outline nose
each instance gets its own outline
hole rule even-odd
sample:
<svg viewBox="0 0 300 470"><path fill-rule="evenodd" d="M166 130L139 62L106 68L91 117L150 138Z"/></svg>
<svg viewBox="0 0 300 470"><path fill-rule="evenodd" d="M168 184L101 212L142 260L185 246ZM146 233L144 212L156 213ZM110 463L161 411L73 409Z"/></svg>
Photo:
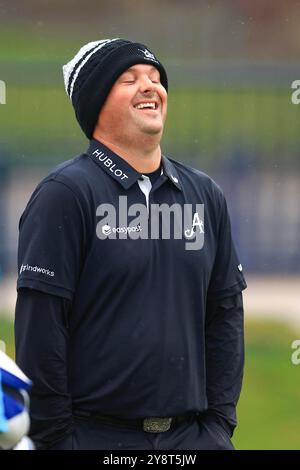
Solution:
<svg viewBox="0 0 300 470"><path fill-rule="evenodd" d="M155 85L151 80L148 75L145 75L141 76L139 81L140 85L140 91L143 93L145 93L153 91L155 89Z"/></svg>

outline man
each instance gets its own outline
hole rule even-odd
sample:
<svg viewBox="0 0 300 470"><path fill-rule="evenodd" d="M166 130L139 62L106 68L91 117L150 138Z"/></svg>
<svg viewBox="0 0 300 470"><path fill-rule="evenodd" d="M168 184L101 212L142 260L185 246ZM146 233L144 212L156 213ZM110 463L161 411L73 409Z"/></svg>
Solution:
<svg viewBox="0 0 300 470"><path fill-rule="evenodd" d="M90 42L64 67L65 87L74 107L78 122L91 143L87 152L57 167L36 188L21 218L20 225L18 294L15 323L17 362L35 383L31 395L31 436L38 449L233 449L230 438L236 425L236 406L241 388L244 356L242 291L246 286L231 238L230 224L224 197L218 186L205 174L161 155L160 144L167 112L168 79L164 67L154 54L141 44L119 39Z"/></svg>

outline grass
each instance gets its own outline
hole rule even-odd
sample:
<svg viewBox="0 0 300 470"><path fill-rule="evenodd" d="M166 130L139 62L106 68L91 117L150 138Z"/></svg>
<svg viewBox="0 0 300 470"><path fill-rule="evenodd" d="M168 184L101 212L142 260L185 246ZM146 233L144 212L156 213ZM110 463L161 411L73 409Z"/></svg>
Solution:
<svg viewBox="0 0 300 470"><path fill-rule="evenodd" d="M245 163L249 165L257 164L255 159L259 159L259 164L268 164L276 167L276 155L286 164L295 160L300 143L300 136L297 125L298 119L298 107L291 105L289 91L272 89L219 89L208 88L186 89L177 88L171 91L169 98L169 115L161 148L181 160L191 161L196 155L204 165L212 161L216 165L223 161L239 163L243 154ZM66 95L62 83L56 84L43 83L37 84L8 84L7 89L7 105L0 107L1 143L8 153L7 162L22 164L41 163L53 165L69 158L86 149L87 142L76 121L72 107Z"/></svg>
<svg viewBox="0 0 300 470"><path fill-rule="evenodd" d="M67 34L59 27L56 34L49 32L43 23L28 24L16 23L1 24L0 33L0 55L3 65L0 74L0 78L6 82L7 88L6 106L0 106L0 138L3 160L19 164L38 163L53 164L62 161L86 148L87 143L76 121L72 108L64 90L61 66L70 59L87 38L85 30L75 36ZM281 89L274 88L270 82L270 87L245 88L208 86L196 87L170 87L169 100L169 112L163 146L163 150L175 155L180 160L200 158L203 165L212 161L217 165L219 161L234 159L239 162L241 153L249 159L245 163L251 166L255 157L260 164L267 162L273 166L289 160L296 164L300 142L300 135L298 131L299 107L291 104L291 90L289 84ZM273 159L280 158L280 163Z"/></svg>
<svg viewBox="0 0 300 470"><path fill-rule="evenodd" d="M300 393L299 380L300 366L293 365L291 361L292 348L291 343L296 339L300 339L300 332L296 332L284 324L271 321L266 322L260 321L247 321L246 326L246 361L244 381L242 392L238 406L238 417L239 425L236 430L233 441L237 449L300 449L299 425L300 415ZM13 357L13 324L0 314L0 338L6 342L8 354Z"/></svg>
<svg viewBox="0 0 300 470"><path fill-rule="evenodd" d="M2 62L8 63L13 62L17 62L21 64L28 63L47 63L55 61L65 61L67 57L72 57L82 45L84 40L79 33L76 38L64 33L64 31L53 34L53 31L45 30L39 22L26 25L21 19L19 23L15 20L8 24L0 23L0 55Z"/></svg>
<svg viewBox="0 0 300 470"><path fill-rule="evenodd" d="M234 443L238 449L300 449L299 425L300 415L300 395L299 380L300 366L293 365L291 361L292 350L291 345L294 340L300 338L300 332L295 332L284 324L272 322L250 322L246 328L246 362L243 388L238 407L238 415L239 425L233 439Z"/></svg>
<svg viewBox="0 0 300 470"><path fill-rule="evenodd" d="M246 154L247 164L256 164L254 158L259 158L259 163L270 162L275 166L274 155L280 154L281 162L284 154L284 162L294 161L300 142L300 135L298 131L298 108L290 103L289 90L271 89L253 89L177 88L170 91L169 100L169 113L162 147L168 153L175 154L181 160L197 155L204 162L208 162L213 158L215 164L224 159L239 161L241 153ZM7 83L7 105L0 107L0 139L12 162L37 163L48 158L55 163L75 154L86 147L87 143L76 121L72 107L65 93L62 82L56 83L30 83L30 76L26 84Z"/></svg>
<svg viewBox="0 0 300 470"><path fill-rule="evenodd" d="M0 340L4 341L6 348L6 352L10 357L15 358L14 343L14 335L13 322L7 318L7 316L0 312Z"/></svg>

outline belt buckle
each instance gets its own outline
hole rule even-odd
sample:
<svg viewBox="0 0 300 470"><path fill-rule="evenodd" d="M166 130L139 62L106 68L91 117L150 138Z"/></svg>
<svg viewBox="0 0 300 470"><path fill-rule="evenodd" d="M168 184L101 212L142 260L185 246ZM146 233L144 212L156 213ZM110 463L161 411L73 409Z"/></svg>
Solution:
<svg viewBox="0 0 300 470"><path fill-rule="evenodd" d="M143 419L143 430L146 432L156 433L165 432L169 430L171 426L172 418L168 418L168 417L164 418L158 417L152 417L148 418Z"/></svg>

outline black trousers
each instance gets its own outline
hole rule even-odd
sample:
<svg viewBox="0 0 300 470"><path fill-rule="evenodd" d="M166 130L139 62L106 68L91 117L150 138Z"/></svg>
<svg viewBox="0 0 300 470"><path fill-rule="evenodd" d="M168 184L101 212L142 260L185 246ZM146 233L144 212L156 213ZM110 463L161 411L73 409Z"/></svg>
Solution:
<svg viewBox="0 0 300 470"><path fill-rule="evenodd" d="M193 417L172 430L166 432L156 433L149 433L142 430L127 428L104 423L90 418L81 418L75 417L73 433L50 448L54 450L232 450L234 449L229 436L220 424L210 422L207 424L199 421Z"/></svg>

